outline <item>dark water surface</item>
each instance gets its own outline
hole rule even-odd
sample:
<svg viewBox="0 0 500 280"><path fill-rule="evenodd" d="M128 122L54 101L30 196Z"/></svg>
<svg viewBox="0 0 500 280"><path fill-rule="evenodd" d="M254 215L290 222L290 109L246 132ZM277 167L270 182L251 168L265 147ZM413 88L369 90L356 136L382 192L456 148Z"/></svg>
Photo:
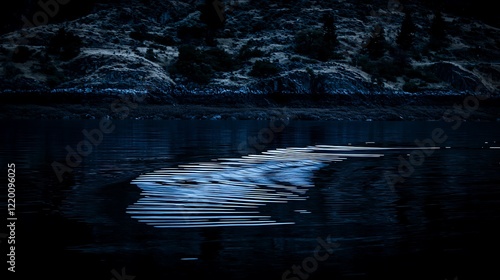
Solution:
<svg viewBox="0 0 500 280"><path fill-rule="evenodd" d="M465 279L498 278L500 240L500 148L500 123L465 123L455 131L445 122L332 122L316 121L290 122L281 133L273 133L270 144L257 143L265 150L327 146L385 148L347 152L355 154L378 154L382 156L348 157L340 161L309 162L315 167L308 171L295 166L273 165L271 172L243 177L232 171L221 177L241 178L240 184L251 183L265 189L271 180L289 181L286 186L304 186L303 180L310 180L311 184L299 199L280 203L265 203L257 208L258 212L281 224L249 226L166 228L156 227L132 216L129 208L144 197L143 190L130 182L141 175L165 168L177 169L179 165L213 162L220 158L242 159L241 150L252 136L267 141L262 131L270 126L268 121L113 121L114 131L104 135L102 140L60 183L51 165L54 161L66 163L67 147L77 150L78 143L86 139L81 130L91 131L99 127L99 121L11 121L2 123L0 159L4 169L2 176L7 173L7 163L16 163L16 211L18 219L16 229L16 269L19 275L35 272L38 277L97 279L146 279ZM429 138L436 127L444 130L447 140L418 166L405 181L392 189L386 180L386 173L398 174L399 156L407 158L415 146L414 141ZM333 243L330 253L319 244L318 238ZM6 242L1 242L2 256L7 252ZM259 164L255 167L265 171L268 166ZM6 187L0 197L6 202ZM238 190L232 190L230 195L238 195ZM200 194L199 187L192 190Z"/></svg>

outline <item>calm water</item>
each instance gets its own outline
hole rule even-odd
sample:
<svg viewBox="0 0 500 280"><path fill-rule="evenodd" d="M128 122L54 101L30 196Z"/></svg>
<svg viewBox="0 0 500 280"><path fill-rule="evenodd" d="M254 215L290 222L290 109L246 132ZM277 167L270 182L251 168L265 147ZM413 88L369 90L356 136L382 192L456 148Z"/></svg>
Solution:
<svg viewBox="0 0 500 280"><path fill-rule="evenodd" d="M242 160L242 149L251 137L265 137L262 130L270 127L268 121L114 121L115 131L104 135L101 142L59 181L51 165L54 161L66 163L66 145L76 150L79 142L85 139L82 130L90 131L100 126L98 121L11 121L2 123L0 158L6 174L8 161L16 164L17 192L17 237L16 268L20 274L35 271L40 276L73 278L76 274L91 279L133 279L121 274L131 275L138 279L368 279L479 279L484 276L497 277L500 211L500 148L500 123L466 123L456 131L443 122L290 122L282 132L273 134L269 144L257 143L262 150L281 151L285 148L323 147L338 146L346 156L337 162L308 155L284 166L282 159L235 167L222 175L218 170L205 181L191 170L200 163L220 163L223 159ZM224 191L226 196L239 197L239 188L225 188L229 181L271 192L270 183L280 181L287 188L303 188L304 192L281 203L261 203L247 220L229 216L230 226L187 227L169 226L200 223L207 224L182 206L179 221L164 223L163 216L176 193L169 193L169 201L161 200L167 196L163 192L187 183L191 188L181 188L180 199L200 204ZM398 173L399 158L413 152L414 140L430 138L435 128L442 128L449 138L431 155L401 184L392 190L385 177L386 172ZM130 183L142 175L164 169L177 172L180 166L190 166L182 182L166 183L154 179L150 190ZM334 243L326 260L319 261L314 258L319 238ZM138 217L133 207L145 199L146 195L157 195L154 201L158 203ZM240 221L272 222L264 225L244 226ZM230 200L241 206L256 198L248 195L248 200ZM157 219L161 215L161 223L148 223L147 219ZM6 242L1 242L2 256L7 251ZM217 186L217 194L211 193L210 186ZM357 145L361 150L345 150ZM6 190L0 196L6 202Z"/></svg>

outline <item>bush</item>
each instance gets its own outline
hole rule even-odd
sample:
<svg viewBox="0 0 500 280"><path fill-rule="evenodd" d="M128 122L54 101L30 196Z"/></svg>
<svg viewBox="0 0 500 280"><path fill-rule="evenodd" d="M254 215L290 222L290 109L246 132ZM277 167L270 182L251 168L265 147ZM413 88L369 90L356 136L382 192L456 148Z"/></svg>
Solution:
<svg viewBox="0 0 500 280"><path fill-rule="evenodd" d="M387 49L387 43L385 38L384 29L381 25L377 25L368 41L365 45L364 47L364 51L368 54L371 59L378 59L384 56L385 53Z"/></svg>
<svg viewBox="0 0 500 280"><path fill-rule="evenodd" d="M408 81L407 83L406 81L402 88L404 91L409 92L416 92L420 91L420 88L418 84L413 81Z"/></svg>
<svg viewBox="0 0 500 280"><path fill-rule="evenodd" d="M254 63L254 64L250 73L248 73L252 76L257 77L261 77L272 76L277 74L280 72L280 68L276 65L268 60L259 60Z"/></svg>
<svg viewBox="0 0 500 280"><path fill-rule="evenodd" d="M50 39L47 49L48 54L55 54L59 55L62 60L68 60L73 58L77 56L80 52L82 45L82 41L80 37L69 31L69 32L62 28Z"/></svg>
<svg viewBox="0 0 500 280"><path fill-rule="evenodd" d="M4 65L4 74L5 78L10 79L11 79L18 75L23 73L20 69L16 67L13 63L9 62Z"/></svg>
<svg viewBox="0 0 500 280"><path fill-rule="evenodd" d="M238 58L245 61L253 57L260 57L264 56L265 53L261 50L256 47L256 42L253 40L249 40L239 51Z"/></svg>
<svg viewBox="0 0 500 280"><path fill-rule="evenodd" d="M401 47L401 48L406 50L411 48L413 45L415 34L416 29L416 25L414 23L410 12L408 10L406 13L399 32L396 39L397 44Z"/></svg>
<svg viewBox="0 0 500 280"><path fill-rule="evenodd" d="M141 25L135 26L133 31L131 31L129 35L132 39L140 41L148 40L150 36L150 34L149 34L146 26L142 24Z"/></svg>
<svg viewBox="0 0 500 280"><path fill-rule="evenodd" d="M155 42L161 45L168 46L173 46L177 45L177 43L173 37L168 35L163 35L165 36L155 36L153 40Z"/></svg>
<svg viewBox="0 0 500 280"><path fill-rule="evenodd" d="M139 41L141 41L141 42L147 39L147 36L144 34L140 33L136 31L132 31L129 33L129 37L132 39Z"/></svg>
<svg viewBox="0 0 500 280"><path fill-rule="evenodd" d="M438 83L442 81L431 71L422 67L418 67L416 68L406 69L405 74L408 78L419 79L427 83Z"/></svg>
<svg viewBox="0 0 500 280"><path fill-rule="evenodd" d="M213 48L203 52L203 56L205 57L205 61L211 66L213 70L218 71L226 72L233 71L237 69L237 64L230 54L223 50L219 48Z"/></svg>
<svg viewBox="0 0 500 280"><path fill-rule="evenodd" d="M210 49L205 51L201 51L191 45L184 45L179 47L179 56L171 72L180 74L197 83L204 84L208 83L216 71L220 71L224 72L236 70L237 69L237 65L233 58L228 53L221 49L217 48Z"/></svg>
<svg viewBox="0 0 500 280"><path fill-rule="evenodd" d="M155 62L157 59L157 57L153 49L152 48L148 48L146 52L146 54L145 58L153 62Z"/></svg>
<svg viewBox="0 0 500 280"><path fill-rule="evenodd" d="M298 32L295 37L295 49L297 53L305 55L311 58L317 59L323 61L333 58L335 55L333 46L325 43L325 39L324 32L320 29L306 29Z"/></svg>
<svg viewBox="0 0 500 280"><path fill-rule="evenodd" d="M206 34L206 30L202 27L200 26L182 25L178 27L177 32L177 37L183 42L189 42L193 40L199 40L204 39Z"/></svg>
<svg viewBox="0 0 500 280"><path fill-rule="evenodd" d="M27 61L30 57L32 53L32 52L28 47L24 46L20 46L16 48L12 56L12 61L18 63L23 63Z"/></svg>
<svg viewBox="0 0 500 280"><path fill-rule="evenodd" d="M357 62L361 69L366 72L373 76L373 78L378 79L382 78L389 81L395 82L397 77L403 75L402 69L395 64L393 60L386 59L374 60L369 59L369 57L365 55L358 58Z"/></svg>
<svg viewBox="0 0 500 280"><path fill-rule="evenodd" d="M440 11L435 11L431 26L429 30L430 36L430 40L429 47L434 50L437 50L442 48L446 46L448 42L446 35L446 24Z"/></svg>

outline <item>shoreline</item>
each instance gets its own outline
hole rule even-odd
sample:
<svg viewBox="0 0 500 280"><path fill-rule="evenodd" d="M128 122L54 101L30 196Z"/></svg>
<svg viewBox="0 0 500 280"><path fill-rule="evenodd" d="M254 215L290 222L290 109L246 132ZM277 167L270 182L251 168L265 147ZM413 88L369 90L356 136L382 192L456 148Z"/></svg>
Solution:
<svg viewBox="0 0 500 280"><path fill-rule="evenodd" d="M273 118L299 120L352 121L435 121L442 120L446 112L453 112L453 102L449 106L439 105L409 105L393 106L371 105L342 105L327 107L312 107L264 106L240 106L232 108L214 105L184 104L142 104L121 102L111 105L113 103L89 104L4 104L0 104L0 120L87 120L91 119L136 120L268 120ZM500 107L488 105L489 106L480 106L466 117L461 118L469 121L500 121Z"/></svg>

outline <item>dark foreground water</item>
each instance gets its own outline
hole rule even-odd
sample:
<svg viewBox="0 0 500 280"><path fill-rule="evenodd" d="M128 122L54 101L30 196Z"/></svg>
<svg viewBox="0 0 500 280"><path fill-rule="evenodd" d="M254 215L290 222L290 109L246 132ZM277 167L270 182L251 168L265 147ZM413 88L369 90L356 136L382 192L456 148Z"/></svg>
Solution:
<svg viewBox="0 0 500 280"><path fill-rule="evenodd" d="M17 121L2 123L1 151L2 177L7 174L7 162L16 164L16 276L31 274L41 278L65 279L283 279L482 279L498 277L500 238L500 148L500 123L465 123L455 131L445 122L291 122L279 133L281 123L271 124L267 121L113 121L114 130L86 146L83 128L90 132L100 127L98 121ZM415 150L415 140L431 139L439 128L443 129L438 150ZM60 182L51 165L55 162L75 165L63 173ZM392 188L385 177L396 178L399 165L405 180ZM1 194L2 213L6 213L7 190L5 182ZM80 161L67 153L78 148L85 154ZM8 255L6 238L0 243L2 260ZM415 164L402 166L400 156ZM244 157L245 151L258 156ZM9 265L2 261L5 272Z"/></svg>

